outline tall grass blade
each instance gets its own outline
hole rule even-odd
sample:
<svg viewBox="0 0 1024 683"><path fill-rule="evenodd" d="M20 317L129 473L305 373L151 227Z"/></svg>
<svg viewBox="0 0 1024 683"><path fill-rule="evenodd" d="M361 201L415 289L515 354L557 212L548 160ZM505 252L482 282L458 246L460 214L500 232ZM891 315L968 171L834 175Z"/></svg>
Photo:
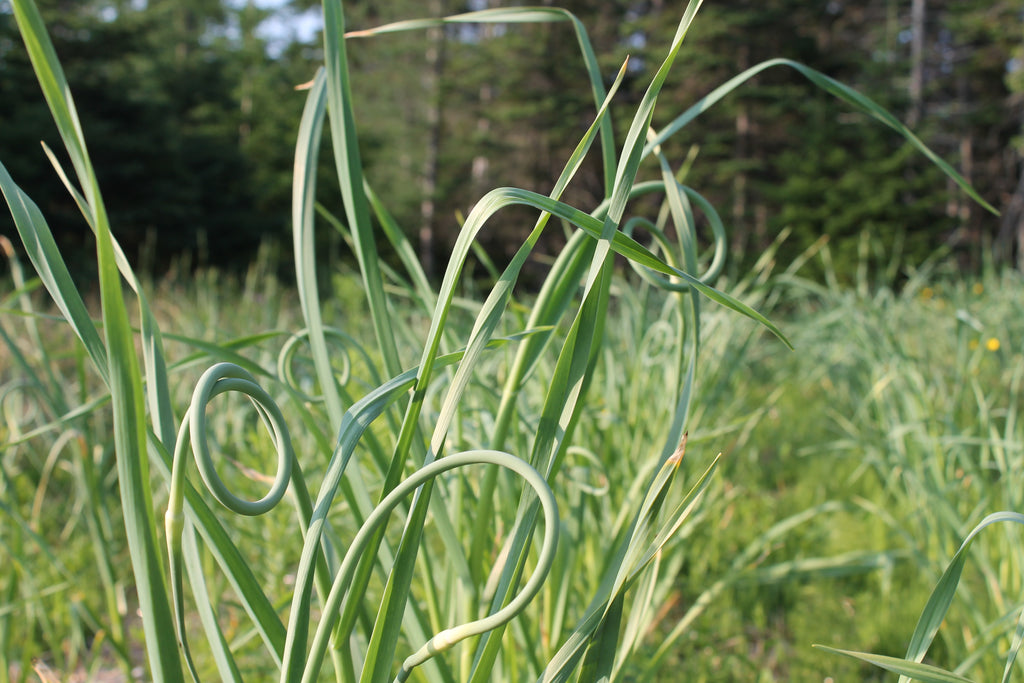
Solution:
<svg viewBox="0 0 1024 683"><path fill-rule="evenodd" d="M931 665L885 656L836 649L823 646L815 646L829 652L854 658L869 663L886 670L901 674L901 680L913 680L925 683L973 683L971 680Z"/></svg>
<svg viewBox="0 0 1024 683"><path fill-rule="evenodd" d="M109 384L105 360L106 348L78 290L74 283L44 218L38 207L14 182L4 165L0 162L0 191L4 196L30 260L55 303L82 343L105 384Z"/></svg>
<svg viewBox="0 0 1024 683"><path fill-rule="evenodd" d="M944 620L957 589L967 557L967 552L974 540L981 531L990 525L1001 522L1012 522L1024 525L1024 514L1013 512L998 512L987 516L966 537L938 582L923 610L908 647L905 658L911 661L918 662L922 661ZM901 678L901 682L908 679Z"/></svg>
<svg viewBox="0 0 1024 683"><path fill-rule="evenodd" d="M356 255L363 277L364 286L386 374L396 376L402 369L391 324L389 305L384 291L375 236L369 216L368 204L365 194L361 159L351 100L345 41L345 23L340 0L324 0L324 54L327 88L327 103L335 161L349 225L354 240Z"/></svg>
<svg viewBox="0 0 1024 683"><path fill-rule="evenodd" d="M314 231L314 224L317 160L326 112L327 94L327 83L325 71L320 68L312 82L303 111L297 137L293 177L292 218L293 224L293 245L296 273L296 282L306 326L306 332L323 398L333 425L339 423L344 410L329 359L317 279Z"/></svg>
<svg viewBox="0 0 1024 683"><path fill-rule="evenodd" d="M379 197L367 183L364 188L368 200L376 218L387 238L394 248L408 275L412 285L411 289L415 292L424 311L430 312L436 305L436 295L420 263L411 243Z"/></svg>
<svg viewBox="0 0 1024 683"><path fill-rule="evenodd" d="M1019 616L1012 643L1008 652L1002 679L1002 683L1009 683L1014 665L1024 642L1024 610L1022 610Z"/></svg>
<svg viewBox="0 0 1024 683"><path fill-rule="evenodd" d="M184 557L197 609L221 679L226 683L242 683L242 677L218 622L215 608L216 604L207 591L194 528L190 524L183 538ZM185 659L195 681L199 681L192 658L185 648Z"/></svg>
<svg viewBox="0 0 1024 683"><path fill-rule="evenodd" d="M161 681L183 681L182 671L173 642L170 607L161 569L148 473L144 400L140 369L124 302L109 224L67 83L37 8L30 0L19 0L13 3L15 16L44 94L74 167L89 208L97 239L97 255L104 326L106 338L105 361L112 395L119 484L129 547L143 618L149 662L154 680Z"/></svg>
<svg viewBox="0 0 1024 683"><path fill-rule="evenodd" d="M821 646L826 650L860 658L883 668L901 673L900 683L908 683L912 679L941 681L966 680L959 677L926 679L919 676L925 671L937 671L932 675L955 675L932 667L918 668L926 654L945 618L957 590L967 557L967 552L980 532L992 524L1003 522L1024 523L1024 514L1005 511L990 514L974 527L964 540L935 586L923 610L910 641L904 660L838 650ZM1006 669L1008 671L1020 645L1017 641L1008 654Z"/></svg>
<svg viewBox="0 0 1024 683"><path fill-rule="evenodd" d="M898 133L931 162L939 168L965 192L969 197L994 215L999 215L999 211L982 198L954 168L925 145L914 133L891 114L868 97L806 65L787 59L778 58L765 61L747 69L715 89L669 123L649 142L644 152L646 156L702 113L728 95L740 85L764 70L777 66L787 66L797 71L813 83L842 101Z"/></svg>

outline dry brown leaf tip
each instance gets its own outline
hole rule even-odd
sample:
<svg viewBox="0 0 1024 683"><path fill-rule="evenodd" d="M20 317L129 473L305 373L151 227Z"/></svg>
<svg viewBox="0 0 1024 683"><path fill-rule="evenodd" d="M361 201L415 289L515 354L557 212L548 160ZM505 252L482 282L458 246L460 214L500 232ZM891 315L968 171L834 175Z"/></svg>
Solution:
<svg viewBox="0 0 1024 683"><path fill-rule="evenodd" d="M688 432L685 432L682 438L674 453L669 457L668 461L677 467L680 463L685 453L686 445L688 436Z"/></svg>

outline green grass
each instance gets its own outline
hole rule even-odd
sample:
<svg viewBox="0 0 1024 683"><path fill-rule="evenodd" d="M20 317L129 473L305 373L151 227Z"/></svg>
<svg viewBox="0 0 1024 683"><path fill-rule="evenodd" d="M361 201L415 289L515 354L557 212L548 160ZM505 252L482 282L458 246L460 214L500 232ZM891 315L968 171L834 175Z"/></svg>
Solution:
<svg viewBox="0 0 1024 683"><path fill-rule="evenodd" d="M827 676L871 680L868 669L810 648L816 642L901 656L930 590L966 532L989 510L1013 509L1015 467L998 471L996 458L1019 456L1024 437L1012 419L1023 359L1013 345L1024 336L1019 294L1024 285L1016 273L991 273L971 282L940 271L898 291L873 284L866 293L819 287L787 276L744 286L752 303L785 301L775 316L800 351L792 354L736 315L706 313L705 381L697 392L683 471L696 474L701 460L720 449L725 455L695 524L677 539L678 576L665 587L652 632L640 646L644 656L654 656L659 641L716 579L729 574L733 560L774 522L830 501L848 504L816 515L743 567L665 656L666 681L682 670L695 681L801 680ZM558 499L567 520L563 533L583 557L574 571L595 582L593 559L601 550L588 530L612 527L633 482L644 480L644 445L671 422L671 408L653 403L672 357L659 331L670 323L666 296L620 274L594 393L585 410L565 470L569 483ZM258 266L243 280L202 272L194 284L154 283L150 298L161 327L195 339L244 339L257 311L267 331L296 325L297 294ZM58 454L43 495L39 493L40 474L26 471L30 462L43 462L56 438L52 432L21 445L5 457L5 471L21 492L5 491L5 501L19 500L28 522L36 498L48 501L34 524L72 576L91 577L77 585L102 586L75 492L74 458ZM998 533L981 537L968 563L962 591L933 652L948 667L968 659L984 629L1018 601L1013 545ZM53 621L51 637L43 624L11 635L31 655L61 656L55 643L94 636L96 628L76 621L75 611L103 614L102 589L74 590L35 548L26 615ZM261 538L288 538L291 519L272 515L234 528L264 584L282 585L293 568L297 548L266 551ZM218 440L231 456L256 467L270 457L243 401L211 414ZM46 353L55 372L76 374L75 347L59 321L7 316L7 323L40 325ZM905 484L925 475L934 452L958 461L990 463L988 476L958 475L929 495ZM908 402L937 422L930 436L906 417L901 431L865 407L870 400L904 411ZM188 344L167 340L173 385L191 386L200 372ZM482 447L490 425L487 407L468 406L459 433L459 448ZM244 354L267 369L275 368L284 333L245 346ZM998 651L986 650L968 677L988 681L1001 674ZM253 637L234 599L221 608L236 625L230 636L251 647ZM963 521L952 527L926 517L936 502L961 505ZM359 307L342 296L324 306L325 319L340 320L359 315ZM397 316L427 329L410 298L398 300ZM488 357L491 373L502 373L511 361L503 350ZM235 471L236 486L255 497L265 489ZM316 447L302 431L293 430L297 453ZM109 429L100 410L91 415L90 433ZM867 349L863 340L888 336L886 352ZM352 384L372 381L354 357ZM815 566L808 559L840 557L839 568ZM901 391L870 393L882 377ZM931 384L912 391L903 386L924 374ZM251 676L267 665L250 650ZM354 287L359 278L340 274L338 287ZM47 421L39 416L21 421L21 429ZM984 347L989 338L1001 339L998 352ZM308 356L302 352L294 364L300 375ZM214 592L228 589L213 571ZM247 444L257 452L237 452L236 444ZM944 361L960 356L964 370ZM43 352L22 342L26 354ZM965 329L964 312L976 319Z"/></svg>
<svg viewBox="0 0 1024 683"><path fill-rule="evenodd" d="M0 665L25 679L33 657L46 656L58 671L147 665L153 680L311 680L542 681L653 680L685 671L708 680L798 678L811 671L868 671L860 662L807 649L811 641L904 654L893 633L908 633L931 588L962 539L988 510L1015 507L1017 370L996 374L987 340L1019 337L967 306L946 336L947 312L928 318L941 277L915 273L899 292L866 283L852 291L800 281L797 266L775 274L770 250L755 270L731 279L723 276L726 228L697 191L682 184L658 144L758 70L782 64L901 134L972 194L958 175L875 103L806 67L782 60L762 64L700 101L659 132L648 132L658 92L701 3L691 2L626 135L616 142L607 113L619 81L606 91L584 29L570 14L550 8L492 10L449 21L569 21L582 49L581 84L594 92L595 116L547 197L511 187L490 191L466 217L441 284L427 283L403 235L364 180L348 89L342 7L325 1L325 66L312 81L298 134L294 188L295 288L277 283L260 263L239 283L208 272L186 289L141 282L116 244L62 71L32 2L14 2L16 17L73 168L73 179L50 157L97 239L98 286L80 286L70 277L41 212L0 165L0 185L38 279L29 280L14 257L2 304L0 541L9 560L0 576ZM1015 607L1016 547L986 531L971 550L982 579L950 574L925 613L944 616L943 597L958 584L967 597L949 614L982 641L941 633L937 648L947 667L980 652L979 668L1000 654L986 650L997 619ZM514 205L537 211L536 225L506 268L484 287L459 281L477 235L493 214ZM515 284L552 216L571 228L571 237L536 295L521 296ZM571 207L558 199L589 152L601 155L607 196L597 207ZM334 217L313 203L319 141L328 125L345 214ZM317 270L314 231L338 229L354 252L357 271L325 278ZM665 198L657 221L628 217L630 199L653 191ZM698 215L711 225L708 252L699 254ZM907 656L921 655L932 634L922 626ZM410 21L359 34L425 28L431 21ZM381 236L391 243L398 262L385 263L376 252ZM642 162L660 170L660 181L636 183ZM650 248L631 237L636 226L652 237ZM778 320L801 349L793 355Z"/></svg>
<svg viewBox="0 0 1024 683"><path fill-rule="evenodd" d="M913 278L898 290L876 284L847 290L782 277L777 290L787 310L776 315L799 352L780 355L769 347L748 369L747 384L734 387L756 405L771 406L753 431L752 444L727 460L744 469L742 475L723 470L723 479L735 476L746 485L746 519L804 507L821 500L843 500L856 507L801 537L807 549L788 542L781 550L830 554L854 550L892 550L892 567L871 577L822 582L798 580L777 588L776 634L799 628L816 643L867 648L901 657L925 600L964 537L989 511L1020 510L1014 481L1017 455L1024 441L1015 417L1021 369L1019 316L1021 281L1015 273L992 273L965 282L950 272L932 272ZM974 680L994 680L1000 675L1019 600L1015 531L992 529L976 541L949 618L931 653L946 666L956 666L974 656L981 657L965 673ZM804 666L809 659L785 637L775 641L785 653L778 666ZM772 624L772 615L758 612L764 605L740 603L737 612ZM800 680L822 669L798 669ZM740 653L753 649L742 639L735 644ZM991 339L999 339L999 350L988 348Z"/></svg>

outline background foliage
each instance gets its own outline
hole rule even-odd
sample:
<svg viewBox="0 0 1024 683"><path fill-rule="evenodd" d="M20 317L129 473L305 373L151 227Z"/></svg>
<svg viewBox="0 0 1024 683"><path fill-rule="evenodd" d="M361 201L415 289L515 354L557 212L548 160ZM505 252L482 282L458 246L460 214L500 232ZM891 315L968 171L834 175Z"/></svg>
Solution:
<svg viewBox="0 0 1024 683"><path fill-rule="evenodd" d="M698 155L688 182L712 200L729 222L734 266L741 273L784 227L794 231L780 254L792 259L823 234L831 237L838 275L848 279L861 230L916 264L944 242L954 245L963 265L979 266L983 245L996 243L1004 257L1015 258L1021 233L1024 186L1020 185L1021 0L954 2L947 0L835 0L825 3L730 0L710 3L679 57L689 66L672 74L661 99L664 112L678 112L739 71L766 58L787 57L812 66L863 92L912 124L922 138L1004 213L1002 221L986 216L908 149L893 156L900 139L837 105L789 69L769 70L695 122L669 153ZM308 80L321 55L317 35L288 34L295 16L315 17L317 10L298 0L265 10L257 2L92 0L76 2L45 1L41 5L76 93L104 186L119 188L109 207L128 255L162 271L178 255L213 265L244 267L261 242L287 240L291 142L304 97L292 87ZM545 192L589 120L590 94L576 85L577 47L567 24L467 26L350 41L349 50L363 155L372 186L387 189L389 206L403 230L416 241L428 271L436 273L465 213L488 188L505 185ZM55 132L44 113L7 2L0 2L0 156L47 212L59 240L73 248L84 240L71 204L40 153L24 154L24 140L54 140ZM584 22L609 76L631 54L629 71L612 114L629 117L685 4L679 0L574 0L562 4ZM480 9L497 2L383 0L348 3L348 28L355 31L397 19ZM495 220L484 237L488 252L499 263L508 259L527 229L514 215ZM574 205L593 205L603 192L599 164L587 164L565 198ZM551 234L544 249L556 252L562 237ZM320 196L335 204L336 191L325 185ZM9 235L14 228L4 215L0 229Z"/></svg>

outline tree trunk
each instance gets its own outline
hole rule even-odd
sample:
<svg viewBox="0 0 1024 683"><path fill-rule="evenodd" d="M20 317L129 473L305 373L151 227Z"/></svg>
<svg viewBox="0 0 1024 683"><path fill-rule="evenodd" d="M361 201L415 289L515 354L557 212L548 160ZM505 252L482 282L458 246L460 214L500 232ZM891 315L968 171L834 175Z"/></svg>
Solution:
<svg viewBox="0 0 1024 683"><path fill-rule="evenodd" d="M751 241L751 234L745 220L747 211L747 173L742 167L734 174L733 181L732 223L735 234L733 245L734 254L742 259ZM734 160L742 164L748 156L750 125L749 110L744 100L740 100L735 121L735 138ZM741 71L749 66L749 49L742 45L737 56L737 67Z"/></svg>
<svg viewBox="0 0 1024 683"><path fill-rule="evenodd" d="M997 242L1003 262L1010 262L1016 255L1016 265L1019 270L1024 270L1024 216L1024 164L1018 164L1018 181L1015 189L1004 209Z"/></svg>
<svg viewBox="0 0 1024 683"><path fill-rule="evenodd" d="M912 128L919 122L922 114L923 88L924 72L923 64L925 37L925 19L926 9L925 0L913 0L911 11L911 67L910 80L908 89L910 102L910 107L907 117L907 125Z"/></svg>
<svg viewBox="0 0 1024 683"><path fill-rule="evenodd" d="M445 39L444 27L431 27L427 32L428 44L425 55L425 67L422 82L428 103L425 115L427 127L427 145L424 158L421 208L421 222L419 232L419 242L420 260L427 278L433 278L436 268L434 249L435 235L436 196L442 123L442 91L441 82L444 65ZM444 0L430 0L429 11L432 16L444 17Z"/></svg>

